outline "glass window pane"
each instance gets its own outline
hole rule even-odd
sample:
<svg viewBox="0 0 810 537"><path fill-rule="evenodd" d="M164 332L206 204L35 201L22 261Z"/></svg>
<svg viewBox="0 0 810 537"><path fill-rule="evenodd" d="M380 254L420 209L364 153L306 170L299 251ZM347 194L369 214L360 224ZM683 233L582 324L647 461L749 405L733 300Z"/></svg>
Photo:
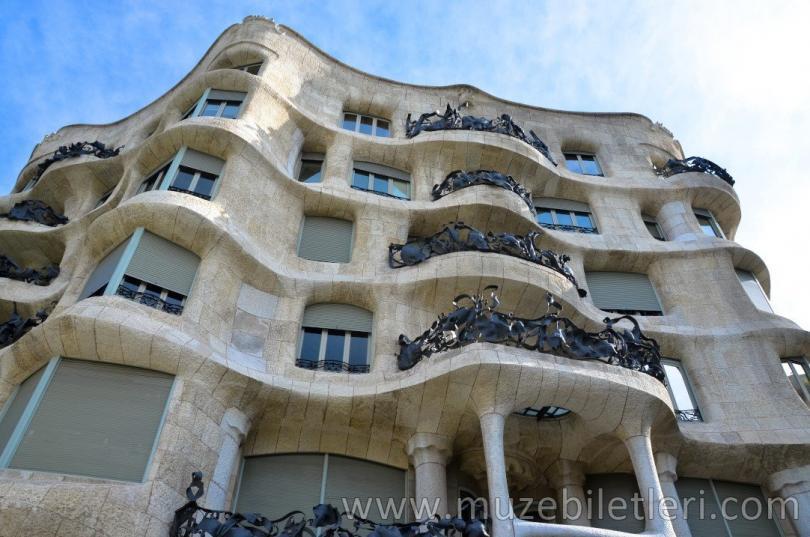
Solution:
<svg viewBox="0 0 810 537"><path fill-rule="evenodd" d="M147 284L143 295L147 296L152 297L156 299L160 299L160 296L163 290L159 287L151 284Z"/></svg>
<svg viewBox="0 0 810 537"><path fill-rule="evenodd" d="M552 214L551 210L547 209L537 208L537 214L536 219L538 223L543 224L550 224L550 225L554 223Z"/></svg>
<svg viewBox="0 0 810 537"><path fill-rule="evenodd" d="M189 168L180 167L172 183L172 186L179 189L188 191L194 176L195 171Z"/></svg>
<svg viewBox="0 0 810 537"><path fill-rule="evenodd" d="M579 212L575 212L576 222L576 226L583 228L593 229L594 227L591 217L588 213Z"/></svg>
<svg viewBox="0 0 810 537"><path fill-rule="evenodd" d="M260 69L262 64L260 63L256 64L250 65L245 68L245 71L251 74L258 75Z"/></svg>
<svg viewBox="0 0 810 537"><path fill-rule="evenodd" d="M382 193L388 193L388 182L389 182L387 177L380 177L374 176L374 191Z"/></svg>
<svg viewBox="0 0 810 537"><path fill-rule="evenodd" d="M696 215L699 224L704 234L709 236L718 237L713 226L710 218L702 215Z"/></svg>
<svg viewBox="0 0 810 537"><path fill-rule="evenodd" d="M354 131L356 127L356 123L357 117L353 114L344 114L344 118L342 124L342 128L347 130Z"/></svg>
<svg viewBox="0 0 810 537"><path fill-rule="evenodd" d="M582 169L584 174L588 175L601 176L602 172L600 167L597 161L594 156L590 155L581 155L581 163Z"/></svg>
<svg viewBox="0 0 810 537"><path fill-rule="evenodd" d="M216 177L210 174L202 174L199 178L197 183L195 187L195 192L203 196L207 199L210 199L213 193Z"/></svg>
<svg viewBox="0 0 810 537"><path fill-rule="evenodd" d="M581 168L576 154L565 153L566 166L568 170L577 173L581 173Z"/></svg>
<svg viewBox="0 0 810 537"><path fill-rule="evenodd" d="M645 221L645 225L649 233L655 238L659 240L663 240L663 237L657 224L653 222Z"/></svg>
<svg viewBox="0 0 810 537"><path fill-rule="evenodd" d="M120 287L124 288L132 294L137 293L141 282L138 280L129 276L124 276L121 282Z"/></svg>
<svg viewBox="0 0 810 537"><path fill-rule="evenodd" d="M556 213L557 223L561 225L565 225L570 226L574 225L573 220L571 214L567 212L557 211Z"/></svg>
<svg viewBox="0 0 810 537"><path fill-rule="evenodd" d="M210 101L206 101L206 102L200 115L201 116L213 117L217 115L220 105L220 101Z"/></svg>
<svg viewBox="0 0 810 537"><path fill-rule="evenodd" d="M236 101L228 101L226 104L221 117L225 118L234 119L238 116L238 114L241 103Z"/></svg>
<svg viewBox="0 0 810 537"><path fill-rule="evenodd" d="M665 371L668 383L673 399L673 403L677 410L690 410L696 408L686 385L686 381L679 367L671 364L663 364Z"/></svg>
<svg viewBox="0 0 810 537"><path fill-rule="evenodd" d="M405 181L397 180L392 180L392 189L391 194L398 197L405 199L410 199L410 183Z"/></svg>
<svg viewBox="0 0 810 537"><path fill-rule="evenodd" d="M361 332L351 332L349 358L348 363L351 365L366 365L368 362L368 350L369 334Z"/></svg>
<svg viewBox="0 0 810 537"><path fill-rule="evenodd" d="M378 119L377 122L376 133L375 131L376 136L385 137L390 137L389 122L387 121Z"/></svg>
<svg viewBox="0 0 810 537"><path fill-rule="evenodd" d="M373 118L365 116L361 116L360 128L359 131L360 133L369 135L372 134L372 130Z"/></svg>
<svg viewBox="0 0 810 537"><path fill-rule="evenodd" d="M369 173L356 170L355 169L353 177L353 186L366 190L368 190L369 186Z"/></svg>
<svg viewBox="0 0 810 537"><path fill-rule="evenodd" d="M304 328L303 333L300 355L301 359L314 361L318 361L322 331L320 328Z"/></svg>
<svg viewBox="0 0 810 537"><path fill-rule="evenodd" d="M175 306L181 306L185 297L181 294L169 291L166 296L165 301L167 304Z"/></svg>
<svg viewBox="0 0 810 537"><path fill-rule="evenodd" d="M321 182L321 177L322 161L310 160L302 160L301 168L299 174L298 180L309 184Z"/></svg>
<svg viewBox="0 0 810 537"><path fill-rule="evenodd" d="M342 362L343 358L345 335L347 334L343 331L335 330L328 330L327 335L326 350L324 359L328 361L335 361Z"/></svg>

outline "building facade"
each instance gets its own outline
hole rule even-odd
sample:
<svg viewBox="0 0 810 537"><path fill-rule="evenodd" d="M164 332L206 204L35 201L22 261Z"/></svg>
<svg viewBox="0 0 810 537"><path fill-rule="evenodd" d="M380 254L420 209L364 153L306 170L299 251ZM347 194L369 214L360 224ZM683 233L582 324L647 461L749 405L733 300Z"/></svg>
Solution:
<svg viewBox="0 0 810 537"><path fill-rule="evenodd" d="M66 126L37 145L9 195L0 199L0 320L0 451L0 536L191 536L189 529L171 528L177 510L193 497L206 509L261 513L271 518L325 504L382 499L405 508L393 513L372 502L367 519L403 523L436 514L461 516L460 533L475 536L479 517L493 537L648 535L673 536L810 536L810 415L807 379L810 336L796 324L770 311L768 272L760 257L733 241L742 214L730 174L707 160L686 158L670 131L638 114L562 112L507 102L469 86L424 87L394 82L357 71L324 54L292 30L256 16L225 30L189 75L158 100L115 124ZM202 472L205 495L185 494L193 472ZM640 492L640 517L632 516L633 493ZM782 505L786 515L768 517L768 507Z"/></svg>

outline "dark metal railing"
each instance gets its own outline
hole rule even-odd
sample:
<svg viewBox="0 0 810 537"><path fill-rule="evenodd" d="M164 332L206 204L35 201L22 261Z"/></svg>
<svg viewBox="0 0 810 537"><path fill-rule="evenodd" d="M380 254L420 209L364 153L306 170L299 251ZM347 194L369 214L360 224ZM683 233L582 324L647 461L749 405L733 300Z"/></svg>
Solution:
<svg viewBox="0 0 810 537"><path fill-rule="evenodd" d="M24 200L15 204L8 213L0 214L0 217L4 217L10 220L25 221L32 221L46 226L53 227L68 223L68 218L63 215L59 214L52 208L41 200Z"/></svg>
<svg viewBox="0 0 810 537"><path fill-rule="evenodd" d="M16 301L13 305L13 310L8 320L0 324L0 348L4 347L13 343L24 335L34 327L40 325L47 319L49 312L44 308L36 312L34 316L29 318L24 318L18 314Z"/></svg>
<svg viewBox="0 0 810 537"><path fill-rule="evenodd" d="M515 180L512 176L495 171L479 169L474 171L455 170L446 176L442 183L433 186L431 194L434 201L439 199L451 193L467 187L478 185L487 185L505 189L518 195L528 206L532 214L535 214L535 209L530 192L522 185Z"/></svg>
<svg viewBox="0 0 810 537"><path fill-rule="evenodd" d="M557 224L539 223L540 226L547 229L570 232L574 232L590 234L598 234L598 230L596 228L582 227L578 226Z"/></svg>
<svg viewBox="0 0 810 537"><path fill-rule="evenodd" d="M153 294L134 291L123 285L119 285L116 294L123 297L141 304L175 315L180 315L183 310L183 306L177 304L166 302Z"/></svg>
<svg viewBox="0 0 810 537"><path fill-rule="evenodd" d="M15 280L42 286L49 285L60 273L59 265L53 264L42 267L38 270L30 268L22 268L6 255L0 254L0 277L4 277Z"/></svg>
<svg viewBox="0 0 810 537"><path fill-rule="evenodd" d="M361 373L368 373L371 367L367 364L350 364L342 361L334 360L320 360L322 361L297 358L295 364L296 366L306 369L320 369L325 371L338 372Z"/></svg>
<svg viewBox="0 0 810 537"><path fill-rule="evenodd" d="M697 409L686 409L684 410L675 410L675 415L679 421L690 422L702 422L703 420L701 412Z"/></svg>
<svg viewBox="0 0 810 537"><path fill-rule="evenodd" d="M116 148L108 148L105 144L98 141L90 142L85 141L73 143L65 146L61 146L48 158L38 164L35 174L31 180L35 184L52 164L60 161L85 155L92 155L100 159L104 159L114 157L118 155L123 146Z"/></svg>
<svg viewBox="0 0 810 537"><path fill-rule="evenodd" d="M174 186L168 186L168 190L175 192L185 193L205 200L209 201L211 200L211 196L194 191Z"/></svg>
<svg viewBox="0 0 810 537"><path fill-rule="evenodd" d="M672 159L668 160L662 168L654 168L655 174L667 177L682 173L692 172L703 173L716 176L726 182L731 186L734 186L735 182L731 175L723 168L711 161L701 157L692 156L682 160Z"/></svg>

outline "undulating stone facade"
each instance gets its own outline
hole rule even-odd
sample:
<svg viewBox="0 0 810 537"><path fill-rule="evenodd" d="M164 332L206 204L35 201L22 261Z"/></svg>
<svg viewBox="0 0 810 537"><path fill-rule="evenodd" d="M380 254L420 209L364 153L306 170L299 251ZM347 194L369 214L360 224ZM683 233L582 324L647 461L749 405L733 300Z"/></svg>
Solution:
<svg viewBox="0 0 810 537"><path fill-rule="evenodd" d="M750 485L767 498L792 499L789 519L772 523L760 534L810 536L810 411L799 394L807 378L786 376L786 357L801 371L801 357L810 355L810 335L793 322L755 306L751 283L769 291L769 274L760 257L733 241L742 212L731 184L700 170L666 176L655 172L686 155L669 131L639 114L562 112L504 101L470 86L423 87L384 80L339 63L291 30L259 16L227 28L190 73L162 97L130 116L109 125L70 125L47 137L36 147L10 195L0 198L0 213L8 213L21 201L38 200L69 220L56 225L0 217L0 252L25 269L59 265L58 275L45 286L18 279L0 278L0 318L40 319L8 328L7 345L0 350L0 467L0 536L166 536L193 471L203 471L207 491L200 504L217 510L247 507L249 461L276 454L330 454L330 462L357 459L404 475L405 496L436 502L438 514L454 514L461 495L483 496L491 506L522 505L520 498L585 498L599 481L634 475L645 500L647 535L704 535L676 504L671 521L654 505L663 496L684 496L684 483L710 483L719 498L729 483ZM428 356L406 371L398 368L399 334L414 339L452 307L454 296L479 294L488 285L498 285L499 310L531 319L547 313L546 292L552 293L571 322L592 333L604 329L605 310L636 310L640 328L681 371L687 388L626 367L481 340ZM96 396L101 381L56 393L69 364L120 364L172 376L164 413L157 422L152 449L126 446L147 456L142 480L99 471L59 471L60 457L52 454L41 465L18 462L83 442L79 399ZM450 222L462 222L484 233L540 234L535 246L570 256L567 266L587 297L563 273L516 255L477 251L436 252L417 264L395 268L389 265L389 245L435 234ZM496 537L623 535L621 527L555 510L551 522L490 515L489 532ZM553 161L507 128L447 128L408 134L406 120L449 105L465 116L509 119L544 142ZM661 309L655 313L640 307L605 307L593 273L647 275ZM485 184L468 186L434 200L430 190L456 170L491 170L510 176L533 196L537 214L515 191ZM38 168L62 146L96 140L121 151L112 156L85 153ZM324 261L346 238L328 227L340 221L349 223L348 261ZM186 287L178 269L151 270L144 265L181 259L191 272ZM278 495L294 497L283 476L266 475ZM58 434L45 450L37 438L70 422L70 430ZM59 394L66 417L44 418ZM695 409L672 403L671 394L691 397ZM143 182L170 161L170 167L149 187ZM322 166L313 178L298 181L313 162ZM373 474L356 473L358 489ZM626 300L631 283L612 300ZM726 522L726 535L744 535Z"/></svg>

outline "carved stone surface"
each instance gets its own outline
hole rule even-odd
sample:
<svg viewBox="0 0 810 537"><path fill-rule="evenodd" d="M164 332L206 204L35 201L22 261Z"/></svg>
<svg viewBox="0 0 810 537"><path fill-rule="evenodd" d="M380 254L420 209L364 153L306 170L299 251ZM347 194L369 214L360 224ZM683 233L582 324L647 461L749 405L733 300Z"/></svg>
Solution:
<svg viewBox="0 0 810 537"><path fill-rule="evenodd" d="M488 299L483 295L460 295L453 300L454 311L440 316L429 329L413 340L401 333L398 341L400 348L397 358L400 371L410 369L423 359L436 353L478 342L495 343L564 356L573 359L595 360L645 373L665 383L665 374L661 362L660 349L656 341L643 335L636 320L628 315L604 319L605 329L596 333L590 333L574 325L572 321L559 315L562 307L551 294L547 294L547 314L535 319L516 318L513 313L496 312L500 302L496 294L497 286L487 286L484 291L491 291ZM623 319L632 323L632 329L618 329L613 327Z"/></svg>
<svg viewBox="0 0 810 537"><path fill-rule="evenodd" d="M533 215L535 211L531 193L511 176L490 170L477 170L468 172L461 170L457 170L452 172L439 184L433 186L431 194L434 201L451 193L464 188L476 185L489 185L505 189L515 193L520 196L530 209Z"/></svg>
<svg viewBox="0 0 810 537"><path fill-rule="evenodd" d="M436 111L421 114L417 120L411 120L411 114L408 114L406 121L406 137L412 138L423 132L446 130L471 130L493 132L515 137L530 145L540 152L555 166L558 166L551 155L547 145L530 129L528 137L520 126L516 124L508 114L503 114L495 119L489 119L482 117L468 115L463 117L458 111L448 104L443 115Z"/></svg>
<svg viewBox="0 0 810 537"><path fill-rule="evenodd" d="M38 200L25 200L15 204L8 213L0 215L10 220L27 221L33 221L48 226L53 227L68 223L68 218L63 215L59 215L49 206L43 202Z"/></svg>
<svg viewBox="0 0 810 537"><path fill-rule="evenodd" d="M256 513L243 514L207 509L198 505L197 500L204 495L204 486L201 472L193 472L191 485L186 489L187 503L175 511L174 520L170 530L170 537L259 537L263 536L284 537L313 537L317 534L326 537L357 537L361 535L374 537L489 537L484 524L481 520L466 521L461 518L432 519L407 523L382 524L358 517L352 517L352 528L343 527L348 513L342 513L330 504L318 504L312 508L313 517L307 519L303 511L293 511L273 520Z"/></svg>
<svg viewBox="0 0 810 537"><path fill-rule="evenodd" d="M43 309L37 311L34 317L26 319L23 318L16 312L16 303L14 310L8 320L0 325L0 348L7 346L16 341L24 335L32 328L42 323L48 317L48 313Z"/></svg>
<svg viewBox="0 0 810 537"><path fill-rule="evenodd" d="M682 173L691 172L705 173L718 177L732 186L736 183L727 171L708 159L700 157L693 156L682 160L669 159L663 168L655 168L656 174L666 177Z"/></svg>
<svg viewBox="0 0 810 537"><path fill-rule="evenodd" d="M587 292L579 287L576 278L567 263L571 258L566 254L561 255L547 249L536 248L536 240L542 233L538 231L531 231L525 236L506 233L484 233L461 222L454 222L446 226L439 232L429 237L412 240L404 244L389 244L389 267L396 268L416 265L434 256L463 251L475 251L499 253L519 258L541 265L557 272L565 277L576 287L580 297L586 296Z"/></svg>
<svg viewBox="0 0 810 537"><path fill-rule="evenodd" d="M54 152L52 156L39 163L37 167L36 173L32 179L34 183L39 180L48 168L53 164L60 161L84 155L92 155L98 158L103 159L114 157L118 155L123 146L116 148L108 148L105 144L98 141L90 142L85 141L73 143L66 146L61 146Z"/></svg>
<svg viewBox="0 0 810 537"><path fill-rule="evenodd" d="M0 254L0 277L3 277L34 284L42 286L46 286L59 275L60 271L59 266L54 264L43 267L38 270L30 268L22 268L6 255Z"/></svg>

